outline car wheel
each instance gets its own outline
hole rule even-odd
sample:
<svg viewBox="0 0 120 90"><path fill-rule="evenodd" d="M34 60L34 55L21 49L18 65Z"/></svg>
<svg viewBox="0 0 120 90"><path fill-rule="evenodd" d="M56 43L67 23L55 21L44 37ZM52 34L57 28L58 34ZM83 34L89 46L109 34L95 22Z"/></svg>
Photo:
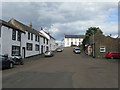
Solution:
<svg viewBox="0 0 120 90"><path fill-rule="evenodd" d="M14 64L11 62L9 65L9 67L10 69L14 67Z"/></svg>
<svg viewBox="0 0 120 90"><path fill-rule="evenodd" d="M24 65L23 59L22 61L21 59L20 65Z"/></svg>
<svg viewBox="0 0 120 90"><path fill-rule="evenodd" d="M111 59L114 59L114 57L111 57Z"/></svg>

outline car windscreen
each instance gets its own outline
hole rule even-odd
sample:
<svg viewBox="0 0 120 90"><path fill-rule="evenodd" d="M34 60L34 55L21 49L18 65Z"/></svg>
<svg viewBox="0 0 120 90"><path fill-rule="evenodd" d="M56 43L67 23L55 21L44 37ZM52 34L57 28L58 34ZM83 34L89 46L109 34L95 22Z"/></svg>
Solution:
<svg viewBox="0 0 120 90"><path fill-rule="evenodd" d="M81 50L79 49L74 49L77 50Z"/></svg>

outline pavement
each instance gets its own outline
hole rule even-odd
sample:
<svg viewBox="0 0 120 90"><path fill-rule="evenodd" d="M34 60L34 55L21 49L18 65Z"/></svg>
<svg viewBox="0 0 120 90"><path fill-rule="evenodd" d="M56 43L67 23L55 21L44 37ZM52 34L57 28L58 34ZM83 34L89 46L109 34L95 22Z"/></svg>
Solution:
<svg viewBox="0 0 120 90"><path fill-rule="evenodd" d="M23 65L17 65L14 67L16 68L3 70L2 74L3 76L2 84L3 88L118 88L118 64L117 60L98 59L93 58L82 53L80 54L74 54L72 48L65 48L63 52L55 52L55 55L52 57L46 57L46 58L42 55L40 55L33 57L25 59L25 64Z"/></svg>

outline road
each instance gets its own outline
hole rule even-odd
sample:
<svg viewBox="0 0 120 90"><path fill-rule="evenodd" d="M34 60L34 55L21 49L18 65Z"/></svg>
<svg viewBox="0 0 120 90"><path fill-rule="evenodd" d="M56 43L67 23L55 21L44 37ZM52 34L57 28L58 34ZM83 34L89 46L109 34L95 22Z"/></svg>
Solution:
<svg viewBox="0 0 120 90"><path fill-rule="evenodd" d="M14 67L16 68L3 70L3 88L117 88L118 86L118 65L117 61L113 60L114 61L103 59L95 59L91 57L87 56L83 54L75 54L72 52L72 48L65 48L63 52L56 52L54 56L55 57L46 58L39 56L33 57L28 59L25 63L25 65L18 65Z"/></svg>

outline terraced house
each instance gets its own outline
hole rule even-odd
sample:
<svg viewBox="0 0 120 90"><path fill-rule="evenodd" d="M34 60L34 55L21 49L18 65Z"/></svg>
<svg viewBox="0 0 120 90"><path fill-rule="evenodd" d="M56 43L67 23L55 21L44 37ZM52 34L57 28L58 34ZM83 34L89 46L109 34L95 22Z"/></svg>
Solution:
<svg viewBox="0 0 120 90"><path fill-rule="evenodd" d="M6 22L1 20L1 35L2 35L0 39L1 40L0 43L2 44L0 44L2 51L0 50L1 52L0 53L1 55L8 54L10 56L22 56L22 58L29 57L34 55L38 55L43 53L48 50L49 50L50 46L49 41L49 39L41 33L33 28L31 22L29 26L26 25L12 18L9 22Z"/></svg>

